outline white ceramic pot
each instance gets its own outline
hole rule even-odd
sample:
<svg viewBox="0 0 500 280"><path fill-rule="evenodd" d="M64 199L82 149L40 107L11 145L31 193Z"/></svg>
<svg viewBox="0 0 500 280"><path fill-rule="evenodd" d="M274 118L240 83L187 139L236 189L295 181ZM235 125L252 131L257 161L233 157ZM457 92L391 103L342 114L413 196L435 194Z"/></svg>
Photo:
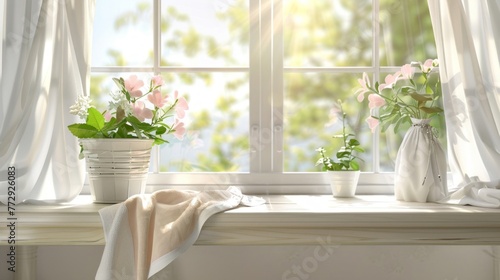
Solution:
<svg viewBox="0 0 500 280"><path fill-rule="evenodd" d="M359 179L360 171L327 171L328 180L329 180L333 196L341 198L344 197L354 197Z"/></svg>
<svg viewBox="0 0 500 280"><path fill-rule="evenodd" d="M148 174L151 151L153 140L147 139L106 139L80 139L80 140L86 160L91 195L95 203L117 203L125 200L132 195L144 193Z"/></svg>

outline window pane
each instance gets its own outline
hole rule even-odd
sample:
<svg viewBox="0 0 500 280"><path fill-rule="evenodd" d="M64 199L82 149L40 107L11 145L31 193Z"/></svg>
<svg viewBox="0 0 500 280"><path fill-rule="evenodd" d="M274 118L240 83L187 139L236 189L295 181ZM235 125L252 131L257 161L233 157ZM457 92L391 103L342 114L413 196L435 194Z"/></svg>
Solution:
<svg viewBox="0 0 500 280"><path fill-rule="evenodd" d="M423 4L421 0L385 0L380 2L380 13L379 17L380 21L380 62L382 66L399 66L414 61L424 61L429 58L437 58L436 50L431 21L427 3Z"/></svg>
<svg viewBox="0 0 500 280"><path fill-rule="evenodd" d="M372 60L372 7L371 0L344 1L336 0L317 0L313 1L295 0L284 0L284 65L290 67L306 67L351 66L361 66L370 65Z"/></svg>
<svg viewBox="0 0 500 280"><path fill-rule="evenodd" d="M248 73L166 73L162 75L166 83L162 88L163 95L172 94L176 91L188 100L189 106L186 116L183 120L186 124L187 133L182 141L177 139L171 134L163 137L171 143L160 146L160 171L167 172L187 171L208 172L249 172L249 132ZM122 77L125 79L134 74L146 81L152 77L152 73L109 73L101 74L94 73L91 78L91 97L96 108L100 111L105 111L111 98L109 93L117 90L112 78Z"/></svg>
<svg viewBox="0 0 500 280"><path fill-rule="evenodd" d="M162 36L161 40L162 44L161 65L166 66L207 66L211 67L222 66L248 66L249 56L248 48L249 38L249 5L247 0L215 1L185 0L180 1L162 0L162 22L161 26Z"/></svg>
<svg viewBox="0 0 500 280"><path fill-rule="evenodd" d="M342 133L342 119L339 108L336 104L337 100L342 100L344 111L347 115L346 122L346 132L355 134L366 152L359 156L365 161L361 163L361 171L372 171L372 134L365 121L368 115L367 105L357 101L353 93L354 89L357 85L357 80L362 74L348 74L312 73L308 74L296 73L287 73L284 78L285 89L284 136L284 169L288 172L320 171L320 167L314 166L319 157L316 148L323 146L331 157L343 144L340 139L333 139L331 136Z"/></svg>
<svg viewBox="0 0 500 280"><path fill-rule="evenodd" d="M163 75L170 93L176 90L189 101L189 109L186 113L187 133L182 142L169 135L167 139L171 142L161 147L160 161L160 171L171 172L183 171L210 172L249 172L249 130L248 73L173 73Z"/></svg>
<svg viewBox="0 0 500 280"><path fill-rule="evenodd" d="M93 36L92 62L92 66L152 66L153 34L152 0L130 0L126 1L118 0L107 0L105 1L96 1Z"/></svg>

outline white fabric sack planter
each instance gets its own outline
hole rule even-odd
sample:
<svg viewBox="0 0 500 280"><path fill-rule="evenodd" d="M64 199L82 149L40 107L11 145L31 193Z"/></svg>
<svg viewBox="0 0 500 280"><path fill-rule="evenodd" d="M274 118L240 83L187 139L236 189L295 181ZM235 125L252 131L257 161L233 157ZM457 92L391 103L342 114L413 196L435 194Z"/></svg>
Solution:
<svg viewBox="0 0 500 280"><path fill-rule="evenodd" d="M446 178L447 166L445 154L437 139L432 132L432 128L429 124L430 120L426 119L412 119L413 124L406 134L402 142L397 154L395 170L394 189L396 199L401 201L416 202L436 202L447 196L447 182Z"/></svg>
<svg viewBox="0 0 500 280"><path fill-rule="evenodd" d="M151 150L153 140L149 139L113 139L106 138L102 139L80 139L86 161L91 194L95 203L116 203L121 202L134 195L144 193L148 174Z"/></svg>
<svg viewBox="0 0 500 280"><path fill-rule="evenodd" d="M327 171L328 180L329 180L333 196L336 197L343 198L354 197L358 182L359 181L360 171Z"/></svg>

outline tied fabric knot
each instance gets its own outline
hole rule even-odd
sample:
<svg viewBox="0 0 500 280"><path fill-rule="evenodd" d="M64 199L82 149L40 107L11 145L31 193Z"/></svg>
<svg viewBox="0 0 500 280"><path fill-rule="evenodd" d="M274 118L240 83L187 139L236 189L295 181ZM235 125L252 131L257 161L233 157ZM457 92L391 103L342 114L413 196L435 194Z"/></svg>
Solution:
<svg viewBox="0 0 500 280"><path fill-rule="evenodd" d="M429 136L431 141L434 142L435 142L438 137L438 134L436 129L429 124L427 123L416 123L412 124L412 127L421 127L419 128L423 129L424 133Z"/></svg>
<svg viewBox="0 0 500 280"><path fill-rule="evenodd" d="M154 275L158 276L165 267L195 243L206 220L214 214L240 206L257 206L265 203L264 198L244 195L239 188L231 186L226 190L212 190L199 192L193 191L165 190L157 191L150 195L136 195L121 203L103 208L99 212L105 233L106 243L96 279L138 280L148 279Z"/></svg>

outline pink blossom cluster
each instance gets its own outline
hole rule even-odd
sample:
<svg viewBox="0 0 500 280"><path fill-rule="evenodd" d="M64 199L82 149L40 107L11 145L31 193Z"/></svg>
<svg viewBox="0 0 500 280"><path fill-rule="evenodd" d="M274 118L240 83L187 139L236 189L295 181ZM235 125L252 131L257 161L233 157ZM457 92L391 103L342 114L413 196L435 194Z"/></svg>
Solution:
<svg viewBox="0 0 500 280"><path fill-rule="evenodd" d="M384 82L379 84L377 89L371 86L371 84L368 75L364 72L362 78L357 80L361 87L355 92L358 102L363 102L366 94L368 93L368 105L370 110L376 109L386 105L386 100L380 93L385 89L392 89L397 81L412 79L415 72L411 64L405 64L400 69L400 70L393 74L389 74L385 77ZM419 63L422 73L429 73L438 64L437 60L428 59L423 63ZM372 132L374 132L380 122L379 120L370 115L366 120Z"/></svg>
<svg viewBox="0 0 500 280"><path fill-rule="evenodd" d="M175 110L176 114L175 121L173 125L173 134L177 139L182 140L186 130L183 122L179 120L184 118L186 114L185 111L189 109L188 103L184 97L179 96L178 92L176 90L172 100L168 94L164 96L161 92L160 87L164 85L164 80L160 75L152 77L148 93L143 93L142 89L145 85L144 81L140 80L136 75L131 75L128 79L124 80L124 85L129 94L132 99L130 103L131 112L136 118L142 122L153 119L160 110L164 108L175 104ZM140 100L139 99L147 95L147 100L155 107L151 109L146 106L146 103ZM107 121L112 115L106 115Z"/></svg>

